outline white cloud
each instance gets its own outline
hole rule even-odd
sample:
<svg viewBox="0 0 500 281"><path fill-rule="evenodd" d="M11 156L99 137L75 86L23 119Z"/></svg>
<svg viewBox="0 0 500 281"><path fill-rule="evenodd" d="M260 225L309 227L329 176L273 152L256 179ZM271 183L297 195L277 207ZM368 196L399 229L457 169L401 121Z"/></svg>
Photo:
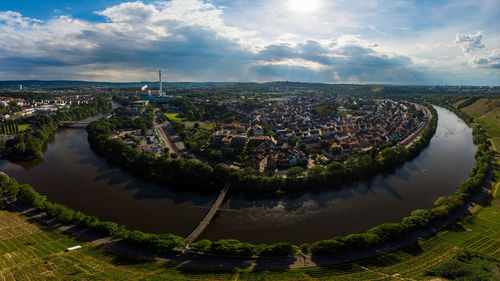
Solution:
<svg viewBox="0 0 500 281"><path fill-rule="evenodd" d="M281 80L314 81L322 82L341 81L408 83L428 83L438 78L424 66L432 66L446 60L443 56L453 49L457 55L459 51L451 42L456 30L446 30L448 45L432 40L425 41L418 37L413 38L406 45L397 40L391 41L381 34L388 31L387 24L370 18L374 25L360 21L372 8L383 9L382 14L389 14L390 9L384 10L379 2L375 3L356 1L354 7L334 4L325 1L319 13L301 17L291 16L277 6L282 0L270 1L275 9L259 10L244 6L241 10L250 12L239 17L239 21L228 20L228 13L233 12L232 4L227 7L217 6L216 1L190 0L171 0L149 4L139 1L122 3L94 12L106 22L95 22L76 19L69 16L56 16L43 22L39 20L28 18L17 12L0 12L0 73L4 78L24 75L29 72L30 78L49 79L71 79L129 81L150 79L149 71L153 72L159 67L169 69L166 79L199 81L250 80L260 81ZM467 53L482 47L483 33L479 32L475 34L457 34L455 42ZM494 65L495 56L476 54L479 60L473 65ZM463 59L459 63L448 59L449 67L465 65L475 70ZM359 7L362 11L359 16L351 17L345 16L356 14ZM362 33L368 27L379 32ZM332 7L336 9L334 17L327 10ZM407 26L404 21L392 26ZM415 52L409 52L413 45ZM445 38L439 33L438 39Z"/></svg>
<svg viewBox="0 0 500 281"><path fill-rule="evenodd" d="M500 49L494 49L489 55L482 57L473 57L470 62L471 64L482 68L499 69L500 69Z"/></svg>
<svg viewBox="0 0 500 281"><path fill-rule="evenodd" d="M455 38L454 43L459 46L464 54L467 54L476 49L481 49L485 47L485 45L481 42L483 38L483 31L478 31L474 34L465 34L457 33Z"/></svg>
<svg viewBox="0 0 500 281"><path fill-rule="evenodd" d="M301 67L310 69L314 71L316 71L325 70L330 68L330 66L324 65L320 63L300 58L293 58L291 59L287 59L275 61L260 60L255 62L254 65L261 65L282 66L286 66Z"/></svg>

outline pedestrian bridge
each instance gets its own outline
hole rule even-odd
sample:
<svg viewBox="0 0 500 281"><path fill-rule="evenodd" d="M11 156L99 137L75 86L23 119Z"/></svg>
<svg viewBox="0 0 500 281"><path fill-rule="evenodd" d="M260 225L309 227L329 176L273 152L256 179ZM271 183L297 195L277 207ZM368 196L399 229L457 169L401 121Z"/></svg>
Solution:
<svg viewBox="0 0 500 281"><path fill-rule="evenodd" d="M60 127L75 128L85 128L91 123L88 121L63 121L59 122L59 124Z"/></svg>
<svg viewBox="0 0 500 281"><path fill-rule="evenodd" d="M195 241L198 237L204 230L209 224L219 209L222 203L223 202L228 191L230 186L230 182L227 182L218 197L214 204L206 216L200 223L196 228L184 241L185 244L188 245Z"/></svg>

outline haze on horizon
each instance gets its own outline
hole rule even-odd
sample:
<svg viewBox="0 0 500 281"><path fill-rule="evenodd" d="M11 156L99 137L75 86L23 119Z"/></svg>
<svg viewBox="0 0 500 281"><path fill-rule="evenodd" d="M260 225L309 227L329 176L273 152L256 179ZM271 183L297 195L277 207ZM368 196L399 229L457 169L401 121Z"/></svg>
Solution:
<svg viewBox="0 0 500 281"><path fill-rule="evenodd" d="M488 85L500 85L500 0L457 1L321 0L258 0L254 1L198 0L146 1L129 2L112 0L84 1L57 0L41 1L4 1L0 8L0 80L81 80L118 82L156 81L158 68L163 69L163 81L253 81L258 82L282 80L305 82L357 83Z"/></svg>

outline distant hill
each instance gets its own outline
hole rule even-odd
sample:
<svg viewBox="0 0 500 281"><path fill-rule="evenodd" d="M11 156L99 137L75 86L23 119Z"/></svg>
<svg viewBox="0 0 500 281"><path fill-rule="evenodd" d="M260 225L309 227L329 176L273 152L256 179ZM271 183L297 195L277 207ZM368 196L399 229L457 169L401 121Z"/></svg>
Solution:
<svg viewBox="0 0 500 281"><path fill-rule="evenodd" d="M380 85L343 84L309 83L283 81L261 83L251 82L163 82L162 84L165 90L174 88L183 89L219 90L235 92L248 91L281 92L306 91L308 90L323 91L331 91L340 94L380 94L384 95L419 94L453 94L474 95L478 94L485 95L496 95L500 94L500 87L453 86L432 86L410 85L405 86L395 85ZM146 84L152 89L158 89L158 81L126 82L100 82L61 80L52 81L30 80L13 80L11 81L0 81L0 89L15 90L19 89L19 85L23 85L23 88L27 90L40 89L63 89L83 87L90 87L105 88L117 87L130 88L141 87Z"/></svg>

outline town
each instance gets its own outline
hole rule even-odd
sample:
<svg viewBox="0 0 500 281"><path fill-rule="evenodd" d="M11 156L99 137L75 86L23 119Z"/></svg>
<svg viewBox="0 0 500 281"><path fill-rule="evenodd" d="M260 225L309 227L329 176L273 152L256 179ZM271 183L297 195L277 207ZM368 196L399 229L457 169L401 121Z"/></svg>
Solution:
<svg viewBox="0 0 500 281"><path fill-rule="evenodd" d="M248 150L247 166L262 171L283 169L299 165L310 167L313 165L345 160L350 156L368 152L374 147L386 144L397 144L423 125L426 114L423 108L412 103L378 99L370 100L314 94L309 94L267 99L263 106L248 111L237 106L241 101L235 100L229 101L228 108L232 108L241 116L247 117L239 123L226 124L210 136L210 146L222 150L235 148L239 151Z"/></svg>

